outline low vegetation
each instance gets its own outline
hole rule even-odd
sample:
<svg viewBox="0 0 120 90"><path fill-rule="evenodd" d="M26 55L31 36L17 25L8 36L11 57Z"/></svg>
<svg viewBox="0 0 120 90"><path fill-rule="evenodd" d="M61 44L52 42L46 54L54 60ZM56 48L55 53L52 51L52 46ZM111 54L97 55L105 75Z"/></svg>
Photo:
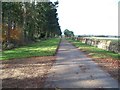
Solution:
<svg viewBox="0 0 120 90"><path fill-rule="evenodd" d="M83 50L88 53L90 54L88 55L90 55L94 58L111 58L119 60L120 58L120 54L115 53L110 51L108 51L101 49L98 48L93 46L87 45L79 41L77 41L70 39L66 39L71 42L77 47L82 50Z"/></svg>
<svg viewBox="0 0 120 90"><path fill-rule="evenodd" d="M58 46L60 39L58 38L53 38L51 39L50 39L42 41L32 44L27 45L22 47L9 50L6 50L2 52L2 57L1 55L0 60L7 60L15 58L22 58L34 56L50 56L54 55Z"/></svg>

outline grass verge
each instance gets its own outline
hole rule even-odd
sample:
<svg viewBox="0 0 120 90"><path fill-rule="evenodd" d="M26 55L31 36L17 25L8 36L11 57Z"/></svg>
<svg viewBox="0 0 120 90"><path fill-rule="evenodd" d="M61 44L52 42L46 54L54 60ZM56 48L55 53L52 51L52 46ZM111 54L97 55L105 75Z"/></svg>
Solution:
<svg viewBox="0 0 120 90"><path fill-rule="evenodd" d="M19 48L17 48L10 50L3 51L1 57L0 55L0 60L7 60L17 58L22 58L36 56L53 56L56 52L56 50L60 41L60 39L58 38L53 38L51 39L47 39L49 40L42 41L32 44L27 45Z"/></svg>
<svg viewBox="0 0 120 90"><path fill-rule="evenodd" d="M111 58L119 60L120 58L120 54L115 53L110 51L105 51L107 50L100 49L96 47L85 44L79 41L77 41L70 39L66 39L70 42L71 42L77 47L82 50L86 52L91 56L93 56L91 57L96 59L97 58L103 58L101 59L107 58Z"/></svg>

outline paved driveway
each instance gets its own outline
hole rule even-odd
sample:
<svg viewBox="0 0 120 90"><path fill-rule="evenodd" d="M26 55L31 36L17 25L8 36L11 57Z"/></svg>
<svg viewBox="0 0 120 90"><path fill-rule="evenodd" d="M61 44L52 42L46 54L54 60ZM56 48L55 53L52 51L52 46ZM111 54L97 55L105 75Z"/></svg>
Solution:
<svg viewBox="0 0 120 90"><path fill-rule="evenodd" d="M48 77L45 83L45 87L48 88L118 88L118 82L114 79L106 72L102 70L101 69L96 63L93 62L91 58L86 57L86 55L79 50L67 41L63 39L61 42L60 47L57 54L57 59L53 66L49 72Z"/></svg>

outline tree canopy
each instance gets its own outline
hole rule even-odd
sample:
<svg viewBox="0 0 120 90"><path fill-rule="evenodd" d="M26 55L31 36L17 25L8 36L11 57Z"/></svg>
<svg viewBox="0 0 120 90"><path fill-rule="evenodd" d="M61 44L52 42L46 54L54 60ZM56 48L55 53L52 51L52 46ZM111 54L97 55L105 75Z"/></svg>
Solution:
<svg viewBox="0 0 120 90"><path fill-rule="evenodd" d="M39 2L35 3L35 0L32 3L28 2L2 2L2 26L3 36L4 36L7 38L3 41L8 43L17 40L11 36L13 32L17 31L21 31L21 33L13 33L16 34L20 34L22 41L27 42L31 41L35 41L36 39L40 39L45 38L45 39L54 37L59 36L62 34L61 31L58 21L59 20L57 15L57 7L59 3L57 2ZM16 37L18 36L20 35L16 35Z"/></svg>
<svg viewBox="0 0 120 90"><path fill-rule="evenodd" d="M70 31L67 29L64 30L64 35L67 37L73 37L74 36L74 32L72 31Z"/></svg>

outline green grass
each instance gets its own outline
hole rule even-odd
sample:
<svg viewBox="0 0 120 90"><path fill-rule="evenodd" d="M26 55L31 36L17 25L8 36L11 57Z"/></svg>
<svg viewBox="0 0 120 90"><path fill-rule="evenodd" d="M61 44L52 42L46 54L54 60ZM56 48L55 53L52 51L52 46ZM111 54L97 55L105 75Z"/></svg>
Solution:
<svg viewBox="0 0 120 90"><path fill-rule="evenodd" d="M2 56L0 56L0 60L7 60L17 58L22 58L36 56L53 56L55 53L58 46L58 44L60 40L59 38L52 38L54 39L49 39L44 41L36 42L38 43L31 44L18 48L13 49L11 50L7 50L2 52Z"/></svg>
<svg viewBox="0 0 120 90"><path fill-rule="evenodd" d="M72 40L70 39L66 39L71 42L77 47L82 50L86 51L88 53L94 58L111 58L119 60L120 58L120 54L115 53L110 51L105 51L107 50L100 49L96 47L85 44L79 41Z"/></svg>

